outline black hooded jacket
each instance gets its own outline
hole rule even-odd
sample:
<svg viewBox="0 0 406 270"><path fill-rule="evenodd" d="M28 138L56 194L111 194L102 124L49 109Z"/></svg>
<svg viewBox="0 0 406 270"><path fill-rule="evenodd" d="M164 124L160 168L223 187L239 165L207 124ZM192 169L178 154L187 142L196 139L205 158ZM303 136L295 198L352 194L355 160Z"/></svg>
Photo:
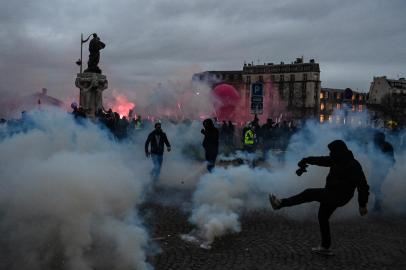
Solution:
<svg viewBox="0 0 406 270"><path fill-rule="evenodd" d="M170 144L165 133L161 131L161 132L156 131L158 130L153 130L149 135L145 143L145 153L148 153L148 148L150 143L151 145L151 153L154 154L159 155L163 155L164 149L164 144L168 147L170 147ZM159 138L160 136L159 143L157 141L156 137L158 134Z"/></svg>
<svg viewBox="0 0 406 270"><path fill-rule="evenodd" d="M200 132L204 135L204 139L202 145L205 150L206 159L208 160L215 159L218 154L219 140L219 132L217 128L214 125L211 119L205 119L203 123L203 124L205 128Z"/></svg>
<svg viewBox="0 0 406 270"><path fill-rule="evenodd" d="M369 189L364 173L360 164L354 157L351 151L348 149L343 141L337 140L329 144L328 147L330 150L330 156L312 157L308 157L303 160L308 164L326 167L330 167L330 170L327 176L325 188L327 190L328 196L327 200L334 203L345 204L354 196L355 189L358 189L358 202L360 207L365 207L368 201Z"/></svg>

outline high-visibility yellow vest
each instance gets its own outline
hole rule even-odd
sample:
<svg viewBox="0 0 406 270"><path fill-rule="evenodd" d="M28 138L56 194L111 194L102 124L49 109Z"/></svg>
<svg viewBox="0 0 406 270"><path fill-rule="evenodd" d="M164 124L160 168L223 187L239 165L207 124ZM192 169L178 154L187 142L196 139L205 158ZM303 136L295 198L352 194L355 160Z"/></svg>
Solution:
<svg viewBox="0 0 406 270"><path fill-rule="evenodd" d="M255 140L255 135L253 131L251 130L247 130L249 131L246 131L244 138L244 144L249 145L253 145Z"/></svg>

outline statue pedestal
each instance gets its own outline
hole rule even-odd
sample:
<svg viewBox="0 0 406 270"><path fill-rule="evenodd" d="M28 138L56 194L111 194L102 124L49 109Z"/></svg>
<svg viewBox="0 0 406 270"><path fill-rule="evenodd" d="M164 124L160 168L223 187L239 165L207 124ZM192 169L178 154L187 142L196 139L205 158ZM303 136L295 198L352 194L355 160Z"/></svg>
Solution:
<svg viewBox="0 0 406 270"><path fill-rule="evenodd" d="M88 117L94 118L96 113L98 109L102 108L103 103L102 102L102 92L108 88L108 82L106 76L101 74L95 73L78 73L75 82L76 87L80 88L80 102L79 100L80 105L85 111Z"/></svg>

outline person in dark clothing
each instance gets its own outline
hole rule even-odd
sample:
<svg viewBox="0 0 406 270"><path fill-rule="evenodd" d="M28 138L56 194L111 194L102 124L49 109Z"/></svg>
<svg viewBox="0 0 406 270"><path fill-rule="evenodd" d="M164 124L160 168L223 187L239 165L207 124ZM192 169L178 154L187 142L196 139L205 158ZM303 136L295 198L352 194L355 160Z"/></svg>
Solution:
<svg viewBox="0 0 406 270"><path fill-rule="evenodd" d="M370 181L371 185L371 191L375 196L375 200L374 204L373 211L378 212L382 209L382 193L381 188L384 181L390 169L394 166L395 162L394 153L394 148L390 143L385 140L385 135L382 131L377 131L374 136L374 145L378 152L377 155L373 155L372 160L372 164L373 162L371 177Z"/></svg>
<svg viewBox="0 0 406 270"><path fill-rule="evenodd" d="M124 115L122 118L118 120L117 129L117 138L120 139L125 139L127 137L128 131L129 123L126 117Z"/></svg>
<svg viewBox="0 0 406 270"><path fill-rule="evenodd" d="M281 200L272 194L269 197L272 208L276 210L282 208L315 201L320 202L318 217L321 235L321 246L312 249L313 252L325 255L332 255L332 251L330 250L331 242L329 222L329 218L338 207L342 207L350 201L354 194L356 188L358 192L359 215L363 216L367 214L367 205L369 193L369 188L364 173L360 164L354 157L352 153L342 140L336 140L327 145L330 151L330 156L312 157L308 157L301 160L298 164L300 168L297 172L298 175L306 171L307 164L327 167L331 167L326 179L326 184L324 188L317 188L307 189L295 196Z"/></svg>
<svg viewBox="0 0 406 270"><path fill-rule="evenodd" d="M71 104L71 108L73 109L72 114L77 123L81 124L83 123L82 121L85 117L86 119L86 114L85 110L81 107L78 107L76 103L75 102Z"/></svg>
<svg viewBox="0 0 406 270"><path fill-rule="evenodd" d="M147 157L151 156L153 163L153 168L151 172L151 177L155 183L159 178L160 173L163 160L164 144L165 144L169 153L171 150L171 146L167 138L166 134L162 130L161 123L157 122L159 123L155 123L155 129L149 134L145 143L145 152ZM151 145L150 150L149 149L150 143Z"/></svg>
<svg viewBox="0 0 406 270"><path fill-rule="evenodd" d="M203 122L203 127L205 128L200 131L204 135L204 139L202 144L205 151L205 158L207 162L207 169L210 173L211 172L215 166L216 159L218 154L219 142L219 131L214 125L213 121L210 119L205 119Z"/></svg>
<svg viewBox="0 0 406 270"><path fill-rule="evenodd" d="M233 146L234 144L234 135L235 129L233 123L230 121L228 121L228 131L226 144L229 146Z"/></svg>
<svg viewBox="0 0 406 270"><path fill-rule="evenodd" d="M220 137L221 143L226 145L228 133L229 132L228 130L228 126L226 122L227 121L223 121L220 131Z"/></svg>
<svg viewBox="0 0 406 270"><path fill-rule="evenodd" d="M271 148L271 143L272 131L274 123L271 118L268 118L266 124L264 124L261 128L261 132L263 144L263 158L265 159L268 152Z"/></svg>
<svg viewBox="0 0 406 270"><path fill-rule="evenodd" d="M254 116L254 119L251 123L252 127L253 125L256 130L258 132L260 128L259 119L256 113Z"/></svg>

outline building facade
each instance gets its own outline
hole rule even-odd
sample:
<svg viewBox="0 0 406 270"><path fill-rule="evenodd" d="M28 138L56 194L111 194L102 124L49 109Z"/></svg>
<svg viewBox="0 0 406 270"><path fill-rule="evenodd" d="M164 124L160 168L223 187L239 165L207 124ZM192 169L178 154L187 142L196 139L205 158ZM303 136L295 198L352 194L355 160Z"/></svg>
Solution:
<svg viewBox="0 0 406 270"><path fill-rule="evenodd" d="M333 119L333 114L334 110L343 110L347 113L349 112L354 113L359 112L363 112L366 110L367 94L362 92L354 91L349 88L344 89L326 88L322 88L320 92L320 122L324 122L327 121L332 122L336 122L345 121L345 119L341 119L339 114L336 117L336 119Z"/></svg>
<svg viewBox="0 0 406 270"><path fill-rule="evenodd" d="M252 63L245 63L242 70L234 71L208 71L194 75L193 79L207 82L213 87L219 84L224 83L232 85L239 93L241 97L241 113L245 115L247 119L252 117L251 103L252 101L252 85L259 83L263 85L264 93L264 99L263 118L270 117L276 117L280 114L284 114L291 119L298 119L315 116L319 114L320 100L320 69L319 64L312 59L309 62L305 63L302 58L298 58L293 62L286 65L283 61L279 64L269 63L265 63L262 65L255 65Z"/></svg>
<svg viewBox="0 0 406 270"><path fill-rule="evenodd" d="M405 107L406 103L405 104L406 98L406 82L405 78L401 78L397 80L391 79L387 79L386 75L381 77L374 77L370 87L369 94L369 98L368 103L372 105L384 105L382 106L390 105L393 107Z"/></svg>
<svg viewBox="0 0 406 270"><path fill-rule="evenodd" d="M406 82L405 78L396 79L389 79L385 76L378 77L374 77L371 83L370 89L368 95L368 107L375 112L378 118L384 119L388 121L394 120L400 124L405 125L406 123Z"/></svg>
<svg viewBox="0 0 406 270"><path fill-rule="evenodd" d="M48 106L52 106L62 108L67 108L63 101L60 100L49 95L47 88L42 88L41 92L37 92L27 95L21 96L17 96L0 100L0 107L4 109L0 113L0 117L8 118L19 117L22 111L28 111L39 108Z"/></svg>

